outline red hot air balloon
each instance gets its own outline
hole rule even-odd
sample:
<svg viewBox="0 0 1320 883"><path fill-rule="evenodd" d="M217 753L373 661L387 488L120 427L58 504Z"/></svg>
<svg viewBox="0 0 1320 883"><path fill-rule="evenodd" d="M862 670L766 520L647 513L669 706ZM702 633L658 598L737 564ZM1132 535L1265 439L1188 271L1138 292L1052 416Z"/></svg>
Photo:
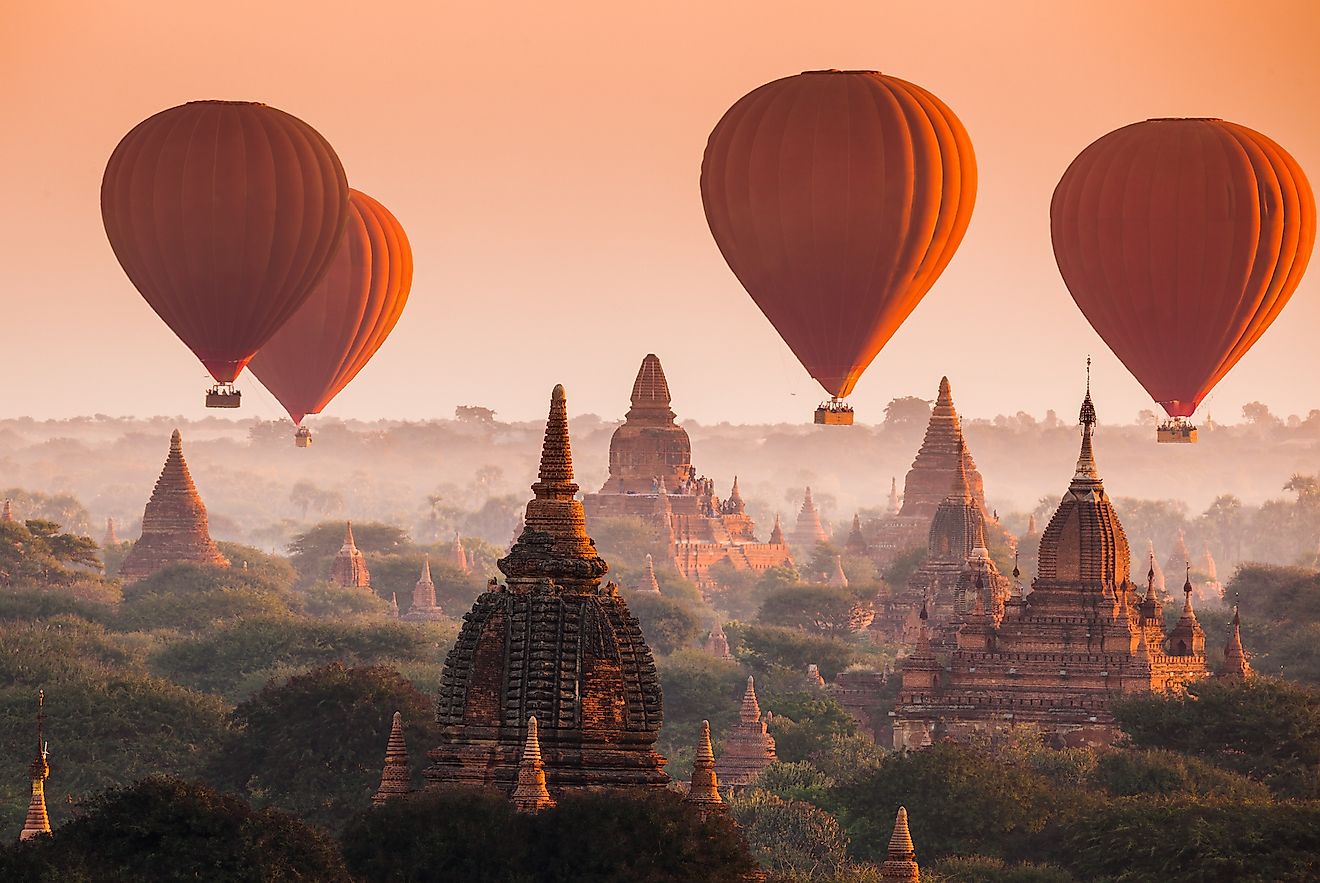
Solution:
<svg viewBox="0 0 1320 883"><path fill-rule="evenodd" d="M120 141L107 163L100 195L106 235L124 271L154 310L202 362L218 384L208 396L208 406L237 407L238 395L231 385L251 357L302 304L329 263L347 218L348 188L342 165L328 142L305 122L265 104L201 100L162 111L139 124Z"/></svg>
<svg viewBox="0 0 1320 883"><path fill-rule="evenodd" d="M343 237L326 273L303 304L250 361L250 369L286 409L299 428L295 441L303 448L311 444L311 432L300 424L306 415L319 413L356 375L385 341L397 322L406 303L412 279L413 259L407 236L396 218L380 203L357 190L350 190L349 218Z"/></svg>
<svg viewBox="0 0 1320 883"><path fill-rule="evenodd" d="M1057 184L1051 206L1051 231L1057 265L1076 303L1099 335L1171 418L1157 435L1161 441L1195 441L1195 430L1187 421L1202 400L1270 326L1297 287L1309 259L1315 236L1315 205L1309 183L1295 160L1271 139L1244 126L1216 119L1156 119L1132 124L1104 135L1079 154Z"/></svg>
<svg viewBox="0 0 1320 883"><path fill-rule="evenodd" d="M727 111L709 137L701 172L701 192L709 227L730 268L800 361L833 398L817 410L817 422L852 423L852 411L840 401L934 283L961 242L971 216L977 186L973 147L960 121L940 99L913 83L872 71L812 71L773 81L744 96Z"/></svg>

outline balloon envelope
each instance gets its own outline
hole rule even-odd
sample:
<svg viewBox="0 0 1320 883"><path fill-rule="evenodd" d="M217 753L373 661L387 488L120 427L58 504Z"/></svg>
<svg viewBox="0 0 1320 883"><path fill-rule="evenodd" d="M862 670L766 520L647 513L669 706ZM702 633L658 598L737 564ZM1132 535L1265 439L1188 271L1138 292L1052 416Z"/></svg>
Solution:
<svg viewBox="0 0 1320 883"><path fill-rule="evenodd" d="M976 170L972 145L960 121L942 101L919 86L871 71L812 71L770 82L746 95L729 109L710 135L702 164L701 191L709 227L730 268L811 375L833 396L847 396L861 374L941 274L965 234L975 200Z"/></svg>
<svg viewBox="0 0 1320 883"><path fill-rule="evenodd" d="M347 227L328 269L305 302L252 359L249 367L259 380L279 400L297 424L308 414L318 414L357 374L380 347L400 317L409 294L414 264L409 241L399 221L378 201L352 189Z"/></svg>
<svg viewBox="0 0 1320 883"><path fill-rule="evenodd" d="M165 110L140 123L121 140L107 163L100 195L106 235L123 269L153 309L205 365L217 382L232 382L250 358L301 305L325 269L342 232L347 213L348 187L341 163L328 142L305 122L272 107L247 102L198 101Z"/></svg>
<svg viewBox="0 0 1320 883"><path fill-rule="evenodd" d="M1071 294L1094 329L1169 416L1186 418L1267 329L1292 295L1307 265L1315 237L1315 203L1306 175L1288 153L1260 132L1219 119L1158 119L1132 124L1099 138L1073 161L1056 187L1051 206L1051 233L1057 264Z"/></svg>

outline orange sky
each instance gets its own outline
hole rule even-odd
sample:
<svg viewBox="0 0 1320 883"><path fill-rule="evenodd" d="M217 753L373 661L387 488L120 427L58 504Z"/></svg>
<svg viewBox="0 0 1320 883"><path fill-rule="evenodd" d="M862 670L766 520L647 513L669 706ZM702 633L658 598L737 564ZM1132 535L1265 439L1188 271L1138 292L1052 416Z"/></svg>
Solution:
<svg viewBox="0 0 1320 883"><path fill-rule="evenodd" d="M0 22L0 177L6 201L0 219L6 368L1 414L46 417L96 413L201 415L205 372L135 293L106 244L97 204L103 165L120 137L144 116L197 97L261 100L304 118L334 143L353 185L387 204L407 227L417 258L412 300L391 340L326 413L355 417L448 417L458 403L484 404L513 419L540 416L551 384L565 382L572 411L621 415L639 359L654 350L666 365L680 415L706 421L806 420L821 395L729 272L707 232L697 185L704 140L727 106L762 82L810 68L874 68L914 81L941 96L963 120L976 148L981 183L975 213L961 249L932 291L864 376L851 400L868 423L897 394L933 397L939 374L948 373L964 413L1076 411L1085 353L1094 353L1100 417L1129 421L1148 399L1082 319L1054 268L1047 210L1054 185L1075 154L1100 135L1128 122L1155 116L1219 116L1259 129L1287 148L1320 186L1320 2L896 2L444 3L232 2L224 3L42 1L8 5ZM1320 266L1314 266L1286 311L1207 403L1212 415L1235 420L1242 402L1260 398L1281 414L1318 408ZM275 401L248 378L243 415L278 416Z"/></svg>

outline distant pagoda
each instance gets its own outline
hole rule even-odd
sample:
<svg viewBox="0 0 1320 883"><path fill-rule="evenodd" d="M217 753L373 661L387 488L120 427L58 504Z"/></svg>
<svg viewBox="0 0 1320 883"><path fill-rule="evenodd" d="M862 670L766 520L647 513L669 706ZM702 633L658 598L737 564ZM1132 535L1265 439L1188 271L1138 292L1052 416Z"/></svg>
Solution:
<svg viewBox="0 0 1320 883"><path fill-rule="evenodd" d="M106 529L102 545L103 549L118 545L120 541L116 531L116 527L115 520L111 517L106 518Z"/></svg>
<svg viewBox="0 0 1320 883"><path fill-rule="evenodd" d="M411 605L407 613L402 618L407 621L431 621L445 619L445 615L437 603L436 588L431 576L429 556L424 561L421 575L415 585Z"/></svg>
<svg viewBox="0 0 1320 883"><path fill-rule="evenodd" d="M555 802L548 792L547 781L539 741L537 720L534 715L529 718L524 746L511 799L516 809L520 812L536 813L555 806Z"/></svg>
<svg viewBox="0 0 1320 883"><path fill-rule="evenodd" d="M0 522L14 523L16 519L13 512L12 500L5 498L2 509L0 507Z"/></svg>
<svg viewBox="0 0 1320 883"><path fill-rule="evenodd" d="M693 764L693 769L685 802L695 807L702 813L725 813L729 809L719 793L716 766L712 748L709 722L703 719Z"/></svg>
<svg viewBox="0 0 1320 883"><path fill-rule="evenodd" d="M609 477L600 494L655 493L660 482L672 492L692 478L691 443L687 432L675 422L676 416L671 407L671 395L663 369L656 354L648 354L642 362L632 388L631 405L624 422L614 433L610 447Z"/></svg>
<svg viewBox="0 0 1320 883"><path fill-rule="evenodd" d="M899 807L887 852L887 857L881 868L881 880L897 883L920 883L919 867L916 860L915 848L909 831L907 811L905 807Z"/></svg>
<svg viewBox="0 0 1320 883"><path fill-rule="evenodd" d="M743 786L751 784L763 770L777 761L775 741L769 734L756 696L753 677L749 676L740 711L740 719L726 739L723 753L715 765L719 780L726 786Z"/></svg>
<svg viewBox="0 0 1320 883"><path fill-rule="evenodd" d="M653 557L649 552L645 557L646 567L646 571L642 580L641 584L638 588L639 592L654 594L660 594L661 592L655 572Z"/></svg>
<svg viewBox="0 0 1320 883"><path fill-rule="evenodd" d="M407 795L411 790L411 775L406 744L403 731L402 716L397 710L393 715L390 735L388 741L380 785L372 799L373 805L379 806L392 799Z"/></svg>
<svg viewBox="0 0 1320 883"><path fill-rule="evenodd" d="M371 589L370 575L364 555L355 543L350 520L346 525L345 538L331 566L330 578L333 583L343 588L360 588Z"/></svg>
<svg viewBox="0 0 1320 883"><path fill-rule="evenodd" d="M145 578L166 567L186 563L229 567L229 562L221 553L210 536L206 509L198 493L183 455L181 435L177 429L172 433L168 456L144 512L141 537L133 544L120 569L119 575L126 582L134 582Z"/></svg>
<svg viewBox="0 0 1320 883"><path fill-rule="evenodd" d="M1235 604L1231 623L1229 638L1225 646L1223 666L1218 673L1218 678L1230 680L1244 680L1252 677L1253 673L1241 641L1239 611Z"/></svg>
<svg viewBox="0 0 1320 883"><path fill-rule="evenodd" d="M466 574L470 571L471 563L470 557L465 550L460 537L459 533L455 530L453 541L449 553L449 564L461 572Z"/></svg>
<svg viewBox="0 0 1320 883"><path fill-rule="evenodd" d="M535 496L527 505L524 534L498 565L508 580L477 597L446 660L437 706L440 742L428 755L432 763L425 773L430 782L494 786L512 791L527 738L528 719L534 715L539 724L539 746L549 787L555 792L592 787L663 787L669 780L662 768L665 761L654 748L662 720L662 698L655 665L638 623L612 583L601 584L608 567L586 531L582 504L576 500L564 389L556 385L551 399L538 481L532 487Z"/></svg>
<svg viewBox="0 0 1320 883"><path fill-rule="evenodd" d="M721 623L717 621L706 637L703 648L706 652L720 659L729 660L734 658L725 632Z"/></svg>
<svg viewBox="0 0 1320 883"><path fill-rule="evenodd" d="M823 526L809 486L805 490L794 529L788 540L790 547L794 550L797 560L802 563L810 561L818 545L830 541Z"/></svg>
<svg viewBox="0 0 1320 883"><path fill-rule="evenodd" d="M44 795L44 785L50 774L47 745L44 736L44 691L38 691L37 732L36 749L30 770L31 792L24 827L20 834L20 841L25 841L41 835L49 835L51 831Z"/></svg>

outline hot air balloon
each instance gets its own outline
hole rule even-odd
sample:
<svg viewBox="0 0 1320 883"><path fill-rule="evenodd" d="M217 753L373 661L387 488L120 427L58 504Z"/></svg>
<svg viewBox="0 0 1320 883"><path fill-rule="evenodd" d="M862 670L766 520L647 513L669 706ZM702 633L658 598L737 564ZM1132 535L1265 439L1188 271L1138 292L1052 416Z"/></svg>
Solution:
<svg viewBox="0 0 1320 883"><path fill-rule="evenodd" d="M1188 420L1200 402L1262 335L1290 299L1305 270L1315 238L1315 203L1308 181L1295 160L1270 138L1241 125L1217 119L1154 119L1129 125L1100 137L1075 158L1056 187L1051 204L1051 232L1057 264L1068 289L1089 323L1170 418L1158 429L1158 441L1194 442L1195 429Z"/></svg>
<svg viewBox="0 0 1320 883"><path fill-rule="evenodd" d="M767 83L744 96L727 111L709 136L701 171L701 193L710 230L730 268L799 360L832 397L816 410L817 423L852 423L852 409L840 401L941 274L966 232L975 199L976 171L972 145L960 121L942 101L919 86L876 71L810 71Z"/></svg>
<svg viewBox="0 0 1320 883"><path fill-rule="evenodd" d="M319 413L357 374L387 338L401 315L409 294L413 269L412 251L402 226L383 205L360 191L350 190L350 210L345 232L326 272L305 302L259 351L248 365L255 376L279 400L299 427L294 440L301 448L311 445L311 431L300 424L306 415Z"/></svg>
<svg viewBox="0 0 1320 883"><path fill-rule="evenodd" d="M256 102L198 101L161 111L136 126L118 143L107 164L100 194L106 235L122 267L147 302L201 361L217 382L206 397L208 406L237 408L240 398L232 383L251 357L298 309L329 264L347 218L348 188L342 165L328 142L308 124L282 111Z"/></svg>

